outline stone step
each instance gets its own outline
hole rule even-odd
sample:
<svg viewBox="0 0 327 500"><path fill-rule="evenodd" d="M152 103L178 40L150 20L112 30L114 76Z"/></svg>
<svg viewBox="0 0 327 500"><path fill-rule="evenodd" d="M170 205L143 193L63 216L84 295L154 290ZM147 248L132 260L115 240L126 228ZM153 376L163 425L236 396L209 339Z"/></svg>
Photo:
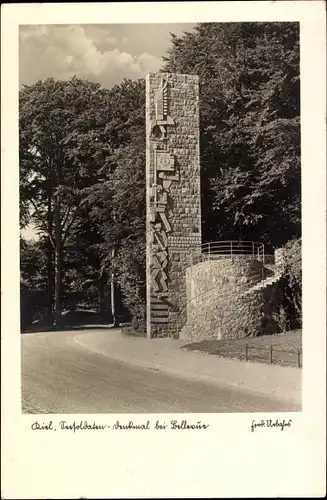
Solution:
<svg viewBox="0 0 327 500"><path fill-rule="evenodd" d="M261 290L278 282L281 277L281 275L277 275L270 277L262 281L261 281L254 286L244 292L242 295L247 295L255 291L257 291Z"/></svg>
<svg viewBox="0 0 327 500"><path fill-rule="evenodd" d="M155 318L160 317L164 317L168 318L169 312L168 314L168 310L164 311L152 310L151 313L152 317Z"/></svg>
<svg viewBox="0 0 327 500"><path fill-rule="evenodd" d="M153 304L151 303L150 307L151 311L166 310L168 311L168 305L166 304Z"/></svg>
<svg viewBox="0 0 327 500"><path fill-rule="evenodd" d="M151 320L152 323L155 324L167 324L168 322L168 316L167 318L157 317L152 317Z"/></svg>

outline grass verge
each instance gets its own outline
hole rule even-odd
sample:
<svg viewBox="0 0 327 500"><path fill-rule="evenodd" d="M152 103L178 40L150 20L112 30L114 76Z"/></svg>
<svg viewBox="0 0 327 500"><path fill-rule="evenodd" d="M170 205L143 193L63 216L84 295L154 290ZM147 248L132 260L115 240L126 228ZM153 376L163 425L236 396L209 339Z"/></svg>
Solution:
<svg viewBox="0 0 327 500"><path fill-rule="evenodd" d="M229 340L204 340L188 344L182 346L182 348L190 351L195 350L214 355L247 361L270 363L288 366L302 367L302 330L297 330L282 334L268 335L252 338Z"/></svg>

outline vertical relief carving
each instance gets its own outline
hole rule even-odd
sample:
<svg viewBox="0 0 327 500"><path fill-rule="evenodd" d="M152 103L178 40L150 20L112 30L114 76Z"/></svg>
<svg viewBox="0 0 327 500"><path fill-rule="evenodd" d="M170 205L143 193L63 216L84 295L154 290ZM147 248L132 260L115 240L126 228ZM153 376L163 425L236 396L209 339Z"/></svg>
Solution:
<svg viewBox="0 0 327 500"><path fill-rule="evenodd" d="M153 180L150 191L150 225L151 231L150 242L152 250L151 253L151 319L152 323L168 323L168 305L167 301L168 293L168 277L167 273L168 263L168 235L173 231L169 219L170 214L169 199L169 192L172 182L178 181L179 177L176 171L175 158L173 154L169 151L167 142L167 126L174 126L174 120L169 116L168 97L168 82L162 79L157 92L154 98L154 103L155 119L151 121L151 150L153 169Z"/></svg>

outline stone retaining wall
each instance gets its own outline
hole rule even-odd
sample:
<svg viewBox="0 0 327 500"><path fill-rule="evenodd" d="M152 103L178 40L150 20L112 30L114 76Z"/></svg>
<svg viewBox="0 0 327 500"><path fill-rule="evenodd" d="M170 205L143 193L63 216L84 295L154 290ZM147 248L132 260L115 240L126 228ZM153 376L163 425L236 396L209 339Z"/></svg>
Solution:
<svg viewBox="0 0 327 500"><path fill-rule="evenodd" d="M269 323L269 319L275 310L278 300L278 286L274 284L249 294L243 293L259 281L263 268L261 262L241 256L236 257L204 262L188 268L186 274L187 303L186 308L187 320L180 332L180 339L191 340L214 339L235 339L257 334L262 332L263 325Z"/></svg>

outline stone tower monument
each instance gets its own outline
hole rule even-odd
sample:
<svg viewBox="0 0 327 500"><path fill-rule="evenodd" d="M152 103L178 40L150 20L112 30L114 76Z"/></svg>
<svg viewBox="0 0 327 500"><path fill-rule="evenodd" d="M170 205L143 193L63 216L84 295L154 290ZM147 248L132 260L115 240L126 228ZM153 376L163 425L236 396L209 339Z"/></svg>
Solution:
<svg viewBox="0 0 327 500"><path fill-rule="evenodd" d="M200 172L199 155L199 98L198 77L193 75L159 73L155 74L149 73L146 78L146 161L147 235L147 261L146 265L147 283L147 337L161 337L175 334L177 322L182 322L186 301L186 281L185 272L190 263L190 254L201 250Z"/></svg>

